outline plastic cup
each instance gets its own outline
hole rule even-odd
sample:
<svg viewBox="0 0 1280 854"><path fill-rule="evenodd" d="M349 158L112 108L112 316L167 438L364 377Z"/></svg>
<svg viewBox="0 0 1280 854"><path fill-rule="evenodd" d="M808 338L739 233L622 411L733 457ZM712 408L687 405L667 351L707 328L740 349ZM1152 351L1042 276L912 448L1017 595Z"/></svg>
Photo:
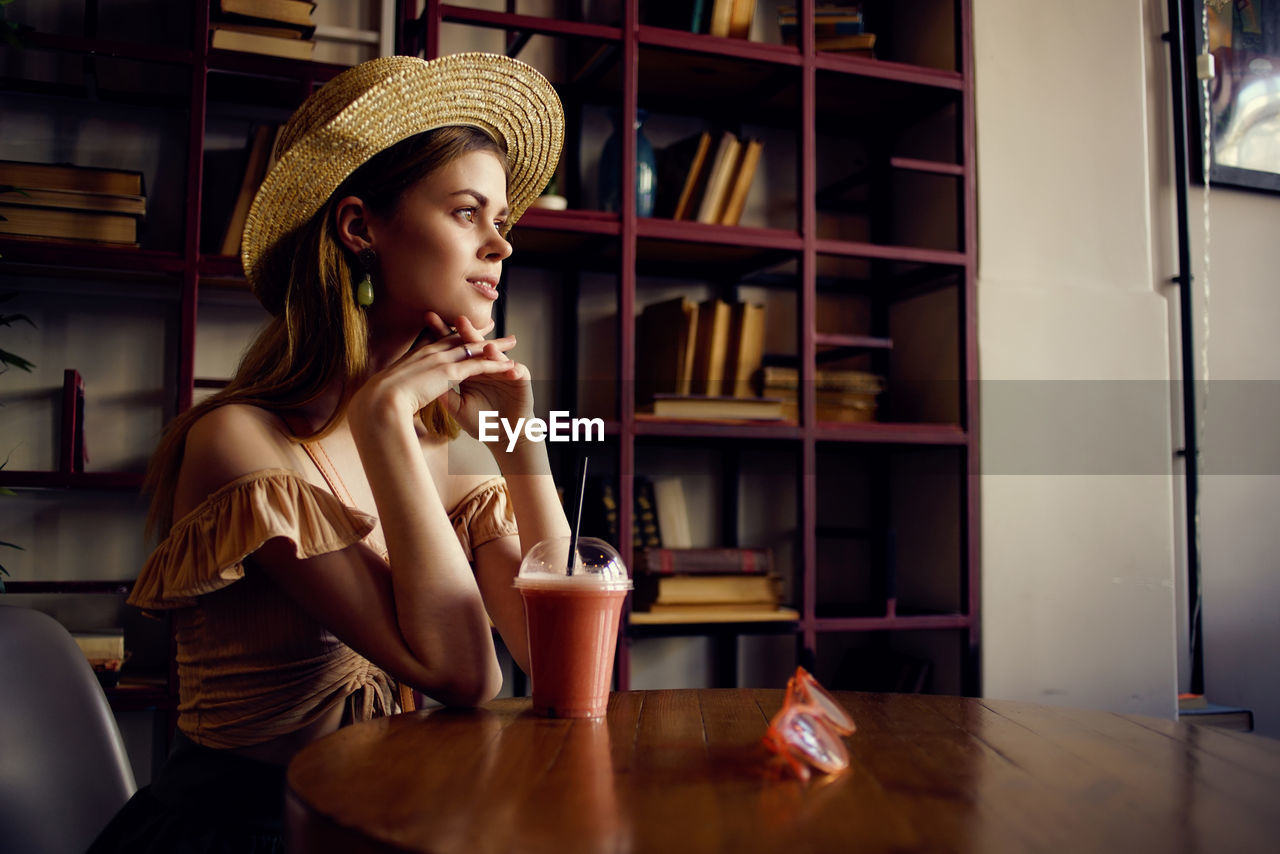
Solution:
<svg viewBox="0 0 1280 854"><path fill-rule="evenodd" d="M520 591L525 608L532 686L532 707L537 714L561 718L599 718L606 714L622 603L633 585L619 554L608 542L594 538L581 538L576 541L573 571L569 572L570 537L542 540L525 557L514 585Z"/></svg>

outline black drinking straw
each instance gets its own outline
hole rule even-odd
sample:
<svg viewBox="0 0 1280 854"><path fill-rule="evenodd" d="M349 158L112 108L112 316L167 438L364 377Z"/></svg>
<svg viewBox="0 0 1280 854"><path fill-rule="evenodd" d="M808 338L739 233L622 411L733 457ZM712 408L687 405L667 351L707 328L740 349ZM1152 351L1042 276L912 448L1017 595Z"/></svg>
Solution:
<svg viewBox="0 0 1280 854"><path fill-rule="evenodd" d="M574 571L576 552L582 508L584 502L585 484L589 457L585 455L579 459L577 477L578 486L568 554L567 575L573 575Z"/></svg>

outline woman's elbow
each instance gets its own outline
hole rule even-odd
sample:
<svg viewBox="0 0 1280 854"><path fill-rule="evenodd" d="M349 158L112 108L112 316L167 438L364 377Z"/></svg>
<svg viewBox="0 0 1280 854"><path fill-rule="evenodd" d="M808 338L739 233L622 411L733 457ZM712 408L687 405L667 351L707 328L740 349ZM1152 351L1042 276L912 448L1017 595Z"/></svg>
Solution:
<svg viewBox="0 0 1280 854"><path fill-rule="evenodd" d="M496 658L489 667L478 669L469 673L459 674L444 684L436 686L434 690L427 692L431 697L446 706L461 707L473 707L489 701L496 697L502 687L503 677Z"/></svg>

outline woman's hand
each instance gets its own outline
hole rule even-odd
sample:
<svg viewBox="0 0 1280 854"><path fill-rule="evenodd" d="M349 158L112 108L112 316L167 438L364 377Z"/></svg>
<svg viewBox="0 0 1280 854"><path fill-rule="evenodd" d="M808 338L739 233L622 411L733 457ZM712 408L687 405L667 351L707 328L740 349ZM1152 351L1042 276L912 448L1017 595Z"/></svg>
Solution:
<svg viewBox="0 0 1280 854"><path fill-rule="evenodd" d="M371 377L353 396L349 410L354 428L372 421L385 424L384 418L407 425L419 410L445 395L449 410L461 419L466 418L467 392L460 395L451 389L462 388L470 381L486 375L519 377L519 365L506 358L505 352L515 346L514 335L484 342L482 333L464 318L458 331L451 330L432 313L423 332L405 355ZM476 400L471 405L472 413L483 407ZM527 386L527 369L524 374Z"/></svg>
<svg viewBox="0 0 1280 854"><path fill-rule="evenodd" d="M478 438L480 412L492 412L514 424L519 418L530 418L533 414L533 397L529 371L525 365L509 359L505 352L512 348L494 346L500 341L514 340L514 336L485 342L482 333L465 317L459 317L455 333L475 359L492 360L506 363L506 370L478 373L460 383L457 390L449 393L449 411L470 435Z"/></svg>

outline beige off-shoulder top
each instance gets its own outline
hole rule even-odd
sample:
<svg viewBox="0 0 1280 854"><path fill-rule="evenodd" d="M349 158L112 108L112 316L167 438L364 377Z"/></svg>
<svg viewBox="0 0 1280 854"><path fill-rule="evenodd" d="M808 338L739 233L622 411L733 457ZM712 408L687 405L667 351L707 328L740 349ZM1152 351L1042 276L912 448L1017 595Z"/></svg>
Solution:
<svg viewBox="0 0 1280 854"><path fill-rule="evenodd" d="M253 472L222 487L179 521L146 562L129 597L130 604L148 610L171 610L179 681L179 729L196 743L220 749L256 745L308 726L344 702L349 720L365 720L396 711L394 680L333 635L261 574L245 571L245 559L271 538L284 537L293 542L299 559L337 551L367 538L376 520L285 468ZM449 515L468 560L473 560L473 548L518 531L504 479L496 477L477 486Z"/></svg>

